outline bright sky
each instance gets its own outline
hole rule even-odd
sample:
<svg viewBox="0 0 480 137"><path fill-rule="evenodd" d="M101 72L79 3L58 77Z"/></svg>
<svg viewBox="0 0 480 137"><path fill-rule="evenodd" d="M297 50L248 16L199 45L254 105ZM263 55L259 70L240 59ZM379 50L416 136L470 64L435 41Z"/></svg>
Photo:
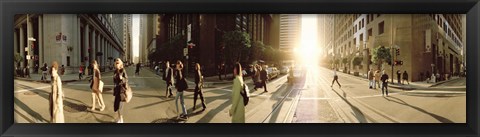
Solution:
<svg viewBox="0 0 480 137"><path fill-rule="evenodd" d="M317 19L317 15L315 14L302 14L301 29L301 36L300 47L297 47L296 51L298 56L297 57L303 61L307 61L304 63L311 63L317 61L318 61L319 54L321 49L319 49L318 40L318 31L317 26L318 28Z"/></svg>
<svg viewBox="0 0 480 137"><path fill-rule="evenodd" d="M133 53L132 54L134 59L139 56L139 24L140 18L139 14L133 14L132 21L132 49Z"/></svg>

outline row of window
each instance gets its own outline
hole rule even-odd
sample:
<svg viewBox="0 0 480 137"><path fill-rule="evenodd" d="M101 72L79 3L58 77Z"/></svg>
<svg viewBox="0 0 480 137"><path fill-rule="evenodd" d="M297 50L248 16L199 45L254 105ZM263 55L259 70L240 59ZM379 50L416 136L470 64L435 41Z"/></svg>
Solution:
<svg viewBox="0 0 480 137"><path fill-rule="evenodd" d="M437 24L438 25L443 29L447 36L451 38L454 42L455 43L457 44L455 45L462 45L462 43L460 39L459 38L458 36L457 38L454 32L453 34L452 26L449 25L447 21L443 20L439 14L429 14L431 18L435 20ZM461 36L459 37L461 38Z"/></svg>

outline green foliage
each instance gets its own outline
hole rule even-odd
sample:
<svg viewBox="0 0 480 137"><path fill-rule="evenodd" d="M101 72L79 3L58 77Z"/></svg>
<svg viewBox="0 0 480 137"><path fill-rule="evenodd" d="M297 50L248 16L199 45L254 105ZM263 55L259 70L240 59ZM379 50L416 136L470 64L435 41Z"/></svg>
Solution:
<svg viewBox="0 0 480 137"><path fill-rule="evenodd" d="M347 64L348 63L348 59L349 58L346 57L342 58L342 62L343 64Z"/></svg>
<svg viewBox="0 0 480 137"><path fill-rule="evenodd" d="M230 32L226 32L223 36L223 41L225 45L225 59L229 61L232 64L236 62L238 62L245 59L248 55L245 54L244 50L247 48L251 47L250 37L248 33L240 31L228 31Z"/></svg>
<svg viewBox="0 0 480 137"><path fill-rule="evenodd" d="M335 59L334 62L334 64L338 65L340 62L340 60L339 59Z"/></svg>
<svg viewBox="0 0 480 137"><path fill-rule="evenodd" d="M359 56L355 56L357 57L354 57L352 64L355 66L357 66L361 64L363 60L363 58Z"/></svg>
<svg viewBox="0 0 480 137"><path fill-rule="evenodd" d="M161 44L154 52L154 54L150 55L149 56L149 60L155 61L156 62L163 61L167 60L171 62L178 60L182 60L183 58L183 50L186 46L186 41L184 37L181 36L183 35L177 35L166 42Z"/></svg>
<svg viewBox="0 0 480 137"><path fill-rule="evenodd" d="M376 64L380 65L384 62L390 61L392 58L390 51L390 48L385 48L384 46L380 46L376 48L373 51L372 59L371 61Z"/></svg>
<svg viewBox="0 0 480 137"><path fill-rule="evenodd" d="M252 44L252 45L249 49L249 53L250 53L248 58L248 62L250 63L263 58L264 54L264 51L266 48L262 41L257 41Z"/></svg>
<svg viewBox="0 0 480 137"><path fill-rule="evenodd" d="M24 61L24 59L19 53L15 53L14 56L14 61L17 65L17 67L19 63L23 61Z"/></svg>

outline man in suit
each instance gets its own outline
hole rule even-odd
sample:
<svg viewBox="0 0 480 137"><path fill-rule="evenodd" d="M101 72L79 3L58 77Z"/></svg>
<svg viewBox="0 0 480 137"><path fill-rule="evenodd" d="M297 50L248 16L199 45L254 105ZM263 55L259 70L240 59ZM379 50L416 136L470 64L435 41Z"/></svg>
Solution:
<svg viewBox="0 0 480 137"><path fill-rule="evenodd" d="M261 71L260 72L260 76L261 80L262 84L261 82L263 89L264 87L264 92L268 92L267 89L266 83L268 79L268 74L266 70L267 69L265 65Z"/></svg>
<svg viewBox="0 0 480 137"><path fill-rule="evenodd" d="M166 66L163 76L163 78L166 82L167 87L166 94L166 98L168 95L169 99L172 95L173 97L172 91L172 87L174 80L173 74L173 70L170 66L169 61L166 61Z"/></svg>
<svg viewBox="0 0 480 137"><path fill-rule="evenodd" d="M389 78L387 74L386 75L385 71L381 72L383 73L381 77L382 85L382 96L384 95L384 91L388 97L388 78ZM384 89L385 87L385 91Z"/></svg>

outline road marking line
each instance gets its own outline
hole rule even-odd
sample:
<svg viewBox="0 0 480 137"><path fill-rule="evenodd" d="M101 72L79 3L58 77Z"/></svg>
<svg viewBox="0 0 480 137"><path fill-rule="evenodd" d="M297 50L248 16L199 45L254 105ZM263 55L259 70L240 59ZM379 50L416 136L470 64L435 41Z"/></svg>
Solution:
<svg viewBox="0 0 480 137"><path fill-rule="evenodd" d="M48 86L46 86L34 88L23 89L14 91L15 94L24 92L37 89L38 90L39 89L43 89L51 87L50 85Z"/></svg>

